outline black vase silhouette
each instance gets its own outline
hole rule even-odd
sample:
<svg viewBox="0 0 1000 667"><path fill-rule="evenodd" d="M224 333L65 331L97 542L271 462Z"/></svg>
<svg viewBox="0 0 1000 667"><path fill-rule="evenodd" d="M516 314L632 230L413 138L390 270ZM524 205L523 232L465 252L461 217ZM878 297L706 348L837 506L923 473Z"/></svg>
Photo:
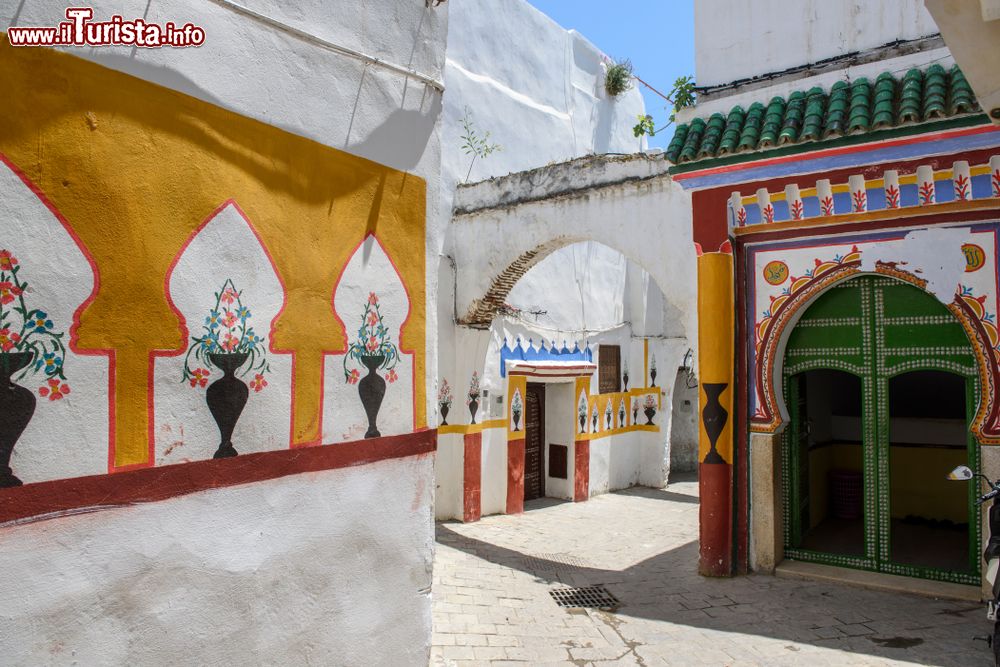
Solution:
<svg viewBox="0 0 1000 667"><path fill-rule="evenodd" d="M36 405L36 398L31 391L12 382L11 376L29 365L33 357L33 352L15 352L0 354L0 488L22 486L22 481L13 475L10 465L10 460L15 444L32 418Z"/></svg>
<svg viewBox="0 0 1000 667"><path fill-rule="evenodd" d="M644 408L644 413L647 419L646 425L654 425L652 420L656 413L655 409L651 407Z"/></svg>
<svg viewBox="0 0 1000 667"><path fill-rule="evenodd" d="M717 451L717 441L723 430L728 419L728 413L719 401L721 393L728 387L728 383L702 383L706 396L706 404L702 411L702 417L705 430L710 442L710 450L702 463L715 464L722 464L726 462Z"/></svg>
<svg viewBox="0 0 1000 667"><path fill-rule="evenodd" d="M440 403L440 413L442 417L441 425L447 425L447 417L449 410L449 406L445 403Z"/></svg>
<svg viewBox="0 0 1000 667"><path fill-rule="evenodd" d="M210 411L219 429L221 438L220 445L212 457L217 459L238 456L232 442L232 433L248 399L249 390L246 384L235 376L235 372L244 364L249 357L249 353L209 353L208 357L212 364L223 371L224 375L210 384L206 391L206 401Z"/></svg>
<svg viewBox="0 0 1000 667"><path fill-rule="evenodd" d="M612 418L612 413L608 412L607 414L606 412L606 428L609 429L611 428Z"/></svg>
<svg viewBox="0 0 1000 667"><path fill-rule="evenodd" d="M476 414L478 410L478 399L471 396L470 397L468 404L469 409L471 417L471 424L476 424Z"/></svg>
<svg viewBox="0 0 1000 667"><path fill-rule="evenodd" d="M629 374L626 371L623 375L624 389L624 391L628 391Z"/></svg>
<svg viewBox="0 0 1000 667"><path fill-rule="evenodd" d="M655 388L656 369L652 368L650 371L651 382L651 386Z"/></svg>
<svg viewBox="0 0 1000 667"><path fill-rule="evenodd" d="M519 421L521 416L521 412L515 409L512 413L514 425L514 431L519 431Z"/></svg>
<svg viewBox="0 0 1000 667"><path fill-rule="evenodd" d="M593 432L597 432L598 422L598 416L596 412L593 415L592 421L593 427Z"/></svg>
<svg viewBox="0 0 1000 667"><path fill-rule="evenodd" d="M368 429L363 437L367 439L382 436L377 428L377 417L386 391L386 382L376 371L385 360L385 355L362 355L360 360L368 370L367 375L360 380L358 387L359 395L368 420Z"/></svg>
<svg viewBox="0 0 1000 667"><path fill-rule="evenodd" d="M637 421L638 408L633 408L633 418L632 422L634 425Z"/></svg>
<svg viewBox="0 0 1000 667"><path fill-rule="evenodd" d="M580 414L579 417L580 427L580 431L581 433L585 432L586 418L586 414Z"/></svg>
<svg viewBox="0 0 1000 667"><path fill-rule="evenodd" d="M625 416L625 412L623 408L620 408L619 413L619 427L624 426Z"/></svg>

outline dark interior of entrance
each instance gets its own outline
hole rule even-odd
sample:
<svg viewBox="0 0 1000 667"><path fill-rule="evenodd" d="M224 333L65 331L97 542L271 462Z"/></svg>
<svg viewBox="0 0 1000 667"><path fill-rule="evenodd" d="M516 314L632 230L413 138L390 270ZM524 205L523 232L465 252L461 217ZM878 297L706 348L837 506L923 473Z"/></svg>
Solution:
<svg viewBox="0 0 1000 667"><path fill-rule="evenodd" d="M843 555L860 556L864 554L864 485L862 451L862 384L859 377L845 372L832 370L816 370L800 374L792 380L797 383L794 410L798 412L800 426L798 430L799 496L796 503L801 534L799 547L809 550Z"/></svg>
<svg viewBox="0 0 1000 667"><path fill-rule="evenodd" d="M939 371L916 371L895 376L889 380L888 403L890 422L889 444L890 506L890 560L895 563L953 571L970 571L969 547L970 543L969 501L967 484L948 481L944 476L955 467L968 463L966 381L961 376Z"/></svg>

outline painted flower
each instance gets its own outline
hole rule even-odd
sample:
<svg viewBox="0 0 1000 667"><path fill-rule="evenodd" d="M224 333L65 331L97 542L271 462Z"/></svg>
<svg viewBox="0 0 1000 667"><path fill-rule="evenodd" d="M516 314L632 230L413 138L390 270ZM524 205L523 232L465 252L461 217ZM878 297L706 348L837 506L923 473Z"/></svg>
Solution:
<svg viewBox="0 0 1000 667"><path fill-rule="evenodd" d="M247 307L242 306L237 309L236 315L241 321L245 321L251 317L251 313Z"/></svg>
<svg viewBox="0 0 1000 667"><path fill-rule="evenodd" d="M0 350L7 352L14 348L21 340L20 333L12 332L9 328L5 327L0 330Z"/></svg>
<svg viewBox="0 0 1000 667"><path fill-rule="evenodd" d="M238 298L238 294L232 286L227 286L224 290L221 296L221 301L227 304L231 304Z"/></svg>
<svg viewBox="0 0 1000 667"><path fill-rule="evenodd" d="M192 376L190 379L190 385L193 389L195 386L205 387L207 383L207 379L210 375L209 371L203 368L198 368L191 371Z"/></svg>
<svg viewBox="0 0 1000 667"><path fill-rule="evenodd" d="M206 318L205 322L205 326L211 329L215 329L219 326L220 314L217 310L212 310Z"/></svg>
<svg viewBox="0 0 1000 667"><path fill-rule="evenodd" d="M55 353L44 353L42 358L35 361L36 370L44 370L47 375L55 375L61 367L63 361L61 357L57 357Z"/></svg>
<svg viewBox="0 0 1000 667"><path fill-rule="evenodd" d="M238 320L236 314L229 310L226 310L222 318L222 323L225 327L229 328L233 328L236 324Z"/></svg>
<svg viewBox="0 0 1000 667"><path fill-rule="evenodd" d="M44 397L48 397L50 401L60 400L71 392L68 384L62 382L58 379L49 379L47 383L49 386L43 386L39 388L39 394Z"/></svg>
<svg viewBox="0 0 1000 667"><path fill-rule="evenodd" d="M366 325L372 327L376 327L379 323L378 314L374 311L369 311L366 320Z"/></svg>
<svg viewBox="0 0 1000 667"><path fill-rule="evenodd" d="M46 332L48 330L53 328L53 322L49 319L46 313L40 310L36 310L30 322L35 326L35 332L42 333Z"/></svg>
<svg viewBox="0 0 1000 667"><path fill-rule="evenodd" d="M357 384L360 378L360 374L357 369L353 369L348 373L346 375L346 381L350 384Z"/></svg>
<svg viewBox="0 0 1000 667"><path fill-rule="evenodd" d="M373 305L377 305L378 303L378 298L374 292L370 292L368 299L368 304Z"/></svg>
<svg viewBox="0 0 1000 667"><path fill-rule="evenodd" d="M647 394L644 400L644 407L648 409L649 408L656 408L656 402L654 394Z"/></svg>
<svg viewBox="0 0 1000 667"><path fill-rule="evenodd" d="M263 375L259 373L256 373L254 378L249 384L250 388L259 393L262 389L269 385L268 384Z"/></svg>
<svg viewBox="0 0 1000 667"><path fill-rule="evenodd" d="M398 379L398 375L394 369L390 369L386 375L386 379L389 383L393 383Z"/></svg>
<svg viewBox="0 0 1000 667"><path fill-rule="evenodd" d="M220 344L223 350L227 352L231 352L235 350L239 344L239 340L234 335L227 333L223 338Z"/></svg>
<svg viewBox="0 0 1000 667"><path fill-rule="evenodd" d="M367 342L365 347L368 352L374 353L378 349L379 345L378 339L374 336L371 336Z"/></svg>
<svg viewBox="0 0 1000 667"><path fill-rule="evenodd" d="M261 338L255 334L255 332L251 329L246 332L245 336L245 340L248 345L252 347L257 345L262 342Z"/></svg>
<svg viewBox="0 0 1000 667"><path fill-rule="evenodd" d="M0 270L7 271L13 271L14 266L18 264L18 260L7 250L0 250Z"/></svg>
<svg viewBox="0 0 1000 667"><path fill-rule="evenodd" d="M2 281L0 284L0 304L7 304L13 302L14 298L22 294L22 290L9 281Z"/></svg>

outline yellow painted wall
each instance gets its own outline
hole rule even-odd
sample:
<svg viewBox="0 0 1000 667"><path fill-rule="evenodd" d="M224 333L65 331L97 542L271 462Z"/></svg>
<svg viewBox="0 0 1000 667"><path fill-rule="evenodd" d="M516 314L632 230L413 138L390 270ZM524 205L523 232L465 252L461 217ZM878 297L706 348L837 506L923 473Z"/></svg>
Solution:
<svg viewBox="0 0 1000 667"><path fill-rule="evenodd" d="M364 160L186 96L62 53L36 48L12 49L0 38L0 78L7 93L0 109L0 152L28 177L63 215L91 255L99 275L100 292L82 315L76 334L78 348L91 351L110 350L115 358L115 468L150 464L147 409L150 353L187 346L163 292L167 269L186 239L222 203L233 198L252 222L274 260L287 292L285 309L277 321L270 345L295 352L293 445L319 442L323 352L344 352L346 335L330 306L334 286L351 253L369 232L375 233L396 265L409 292L411 311L399 344L414 353L416 426L426 426L424 389L425 339L425 182L420 178ZM133 324L138 313L144 322L140 333Z"/></svg>

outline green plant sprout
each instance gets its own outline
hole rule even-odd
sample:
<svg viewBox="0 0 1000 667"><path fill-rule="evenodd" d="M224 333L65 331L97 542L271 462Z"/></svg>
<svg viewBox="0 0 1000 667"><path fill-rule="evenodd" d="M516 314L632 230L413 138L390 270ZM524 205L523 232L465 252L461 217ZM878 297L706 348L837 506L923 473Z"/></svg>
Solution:
<svg viewBox="0 0 1000 667"><path fill-rule="evenodd" d="M472 168L477 157L484 159L494 152L502 151L503 147L499 144L492 144L489 142L490 136L490 132L486 131L484 135L480 138L471 118L469 106L465 106L464 116L462 121L464 132L461 136L463 143L461 147L464 153L472 156L465 181L468 182Z"/></svg>

